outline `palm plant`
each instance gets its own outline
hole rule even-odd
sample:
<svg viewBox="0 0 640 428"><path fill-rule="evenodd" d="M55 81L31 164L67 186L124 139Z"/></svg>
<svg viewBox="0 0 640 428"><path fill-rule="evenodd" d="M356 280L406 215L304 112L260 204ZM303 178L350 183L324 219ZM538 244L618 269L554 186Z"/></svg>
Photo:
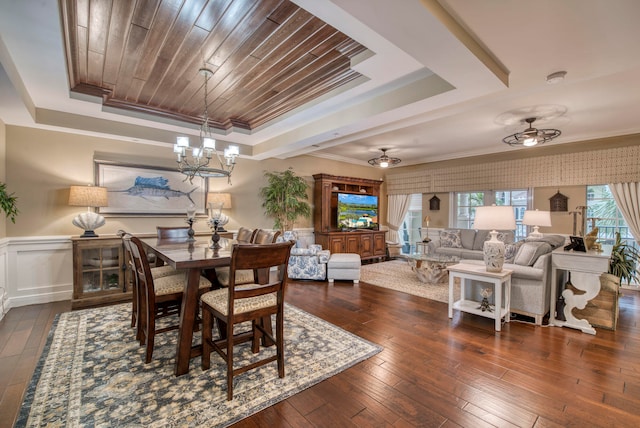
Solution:
<svg viewBox="0 0 640 428"><path fill-rule="evenodd" d="M265 210L266 215L275 219L274 228L282 231L292 230L296 220L300 217L311 218L311 207L307 201L308 197L307 191L309 187L308 183L301 177L295 175L291 168L281 172L265 172L264 175L267 179L268 185L260 189L260 194L264 201L262 206Z"/></svg>
<svg viewBox="0 0 640 428"><path fill-rule="evenodd" d="M636 269L636 264L638 261L640 256L640 252L635 248L631 246L625 241L622 240L619 232L615 232L615 242L612 249L609 265L609 273L629 283L638 279L638 273Z"/></svg>
<svg viewBox="0 0 640 428"><path fill-rule="evenodd" d="M19 212L17 208L17 197L12 193L8 193L6 187L6 183L0 182L0 209L7 215L5 216L15 224L16 217Z"/></svg>

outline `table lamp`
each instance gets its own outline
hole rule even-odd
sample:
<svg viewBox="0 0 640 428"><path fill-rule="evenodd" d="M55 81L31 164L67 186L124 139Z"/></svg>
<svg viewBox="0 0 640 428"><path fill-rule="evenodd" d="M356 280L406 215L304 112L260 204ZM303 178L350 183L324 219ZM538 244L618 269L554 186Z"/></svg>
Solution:
<svg viewBox="0 0 640 428"><path fill-rule="evenodd" d="M522 223L525 225L534 227L534 231L529 234L529 237L534 238L540 238L544 235L539 232L539 227L549 227L552 225L551 222L550 211L526 210L523 217Z"/></svg>
<svg viewBox="0 0 640 428"><path fill-rule="evenodd" d="M217 224L217 232L226 232L223 226L228 223L229 217L222 213L222 209L229 209L232 207L231 202L231 197L230 193L215 193L211 192L207 194L207 199L209 207L209 216L212 221L216 220Z"/></svg>
<svg viewBox="0 0 640 428"><path fill-rule="evenodd" d="M477 207L475 213L474 228L480 230L490 230L490 240L484 242L483 251L485 264L487 272L501 272L504 263L505 255L505 247L504 242L497 240L498 230L515 230L516 224L513 207L509 206L497 206L493 205L491 206Z"/></svg>
<svg viewBox="0 0 640 428"><path fill-rule="evenodd" d="M70 186L69 199L68 205L73 206L87 206L87 212L79 214L71 221L74 225L84 230L84 233L80 236L83 238L99 236L93 231L105 224L105 218L101 215L92 210L96 207L107 207L107 189L103 187L92 186Z"/></svg>
<svg viewBox="0 0 640 428"><path fill-rule="evenodd" d="M432 240L429 237L429 230L430 216L425 216L423 221L426 227L425 226L426 231L425 238L424 236L423 242L428 243Z"/></svg>

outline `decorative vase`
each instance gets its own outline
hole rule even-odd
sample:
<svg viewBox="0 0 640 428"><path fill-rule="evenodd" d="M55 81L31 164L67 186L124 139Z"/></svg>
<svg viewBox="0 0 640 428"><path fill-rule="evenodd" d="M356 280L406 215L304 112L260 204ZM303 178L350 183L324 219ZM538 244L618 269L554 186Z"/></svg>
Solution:
<svg viewBox="0 0 640 428"><path fill-rule="evenodd" d="M483 252L484 260L487 272L501 272L505 261L505 244L497 239L498 231L490 231L491 240L485 242L483 246Z"/></svg>

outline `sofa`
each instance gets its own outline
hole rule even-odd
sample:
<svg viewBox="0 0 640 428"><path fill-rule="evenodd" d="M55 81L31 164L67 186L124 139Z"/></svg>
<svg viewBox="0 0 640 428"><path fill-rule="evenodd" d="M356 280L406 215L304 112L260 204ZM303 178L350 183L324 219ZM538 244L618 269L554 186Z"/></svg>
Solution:
<svg viewBox="0 0 640 428"><path fill-rule="evenodd" d="M551 251L565 244L566 237L559 235L545 235L540 238L526 238L521 241L513 242L513 232L508 231L499 233L498 239L505 241L505 263L503 268L512 270L511 287L511 312L534 318L535 324L541 325L544 317L549 311L550 307L551 273ZM482 245L488 237L488 231L478 231L462 229L448 229L441 232L440 239L430 242L429 250L437 254L455 255L461 258L461 263L484 265ZM472 286L468 287L466 299L481 301L481 283L476 284L472 282Z"/></svg>
<svg viewBox="0 0 640 428"><path fill-rule="evenodd" d="M297 243L291 250L288 266L288 278L295 279L325 280L327 273L327 264L331 254L329 250L323 250L321 245L315 244L311 244L305 247L303 243L297 239L297 234L293 231L285 231L279 240L284 241L292 240Z"/></svg>
<svg viewBox="0 0 640 428"><path fill-rule="evenodd" d="M439 232L439 238L431 241L428 245L428 254L439 254L458 257L462 259L470 259L483 260L483 245L485 241L489 239L489 230L459 229L446 229ZM514 244L514 231L499 231L497 238L507 244Z"/></svg>

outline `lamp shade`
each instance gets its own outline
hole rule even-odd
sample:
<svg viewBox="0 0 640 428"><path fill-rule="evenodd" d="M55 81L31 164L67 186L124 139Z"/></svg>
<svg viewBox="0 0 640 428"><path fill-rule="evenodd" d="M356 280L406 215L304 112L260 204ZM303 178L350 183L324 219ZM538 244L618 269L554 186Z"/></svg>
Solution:
<svg viewBox="0 0 640 428"><path fill-rule="evenodd" d="M231 202L231 197L230 193L208 193L207 198L208 203L216 207L220 206L221 209L229 209L232 207Z"/></svg>
<svg viewBox="0 0 640 428"><path fill-rule="evenodd" d="M485 206L481 207L477 207L475 212L474 229L483 230L514 230L516 227L515 217L513 207L509 206Z"/></svg>
<svg viewBox="0 0 640 428"><path fill-rule="evenodd" d="M69 200L68 204L71 206L98 207L104 207L108 206L107 190L105 187L91 186L70 186Z"/></svg>
<svg viewBox="0 0 640 428"><path fill-rule="evenodd" d="M552 226L551 221L550 211L528 210L524 213L522 222L524 225L544 227L548 227Z"/></svg>

